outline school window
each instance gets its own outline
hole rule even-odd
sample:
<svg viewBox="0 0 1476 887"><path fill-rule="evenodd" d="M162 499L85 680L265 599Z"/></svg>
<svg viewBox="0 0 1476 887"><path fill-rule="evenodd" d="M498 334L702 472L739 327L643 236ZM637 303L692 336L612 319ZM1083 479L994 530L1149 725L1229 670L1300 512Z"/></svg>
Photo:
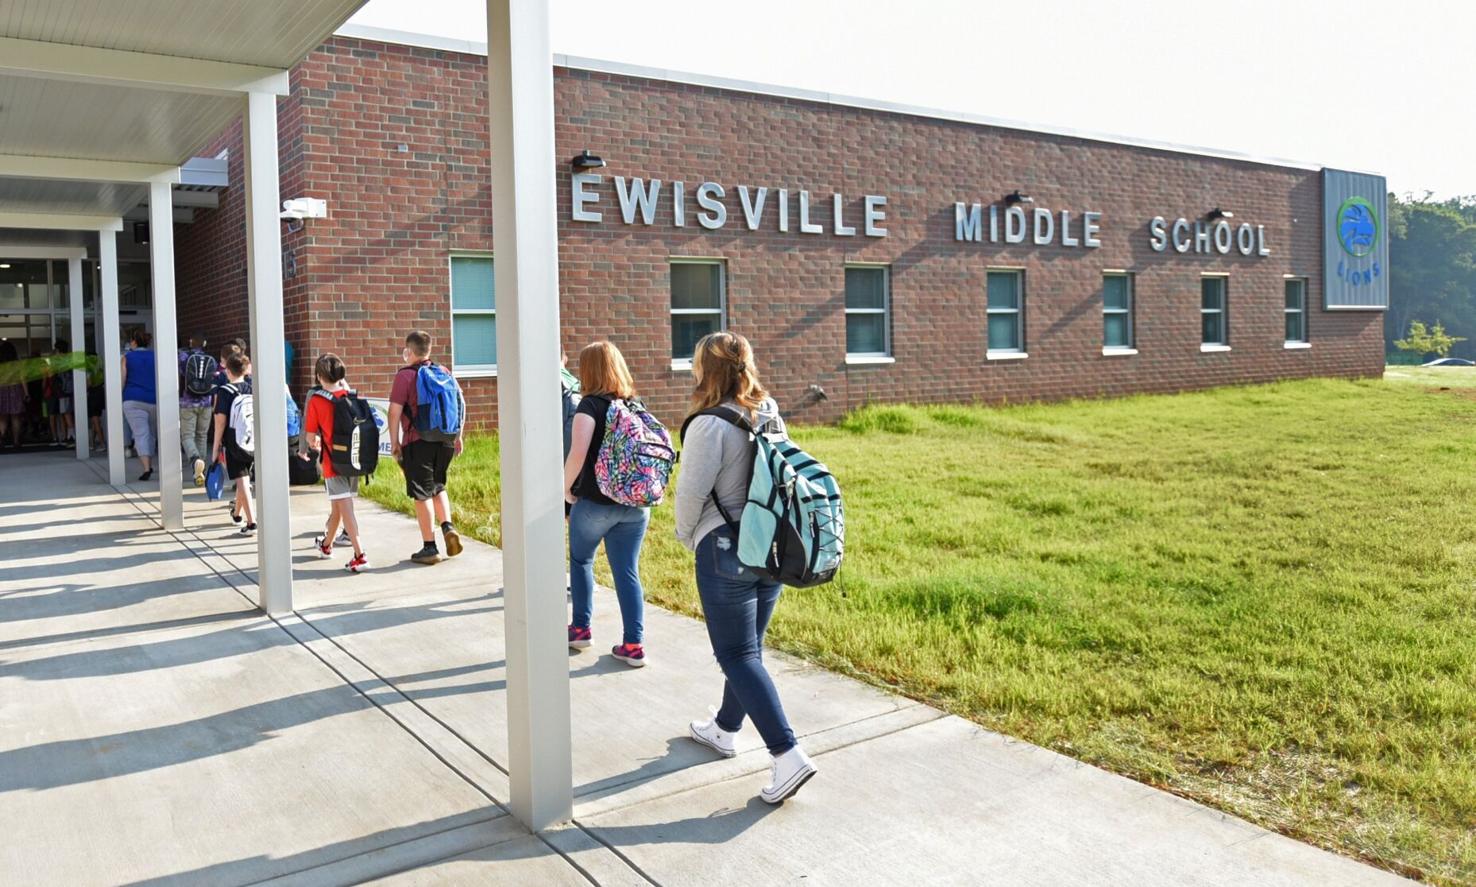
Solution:
<svg viewBox="0 0 1476 887"><path fill-rule="evenodd" d="M989 270L987 274L987 344L989 357L1024 353L1023 322L1023 272L1016 270Z"/></svg>
<svg viewBox="0 0 1476 887"><path fill-rule="evenodd" d="M452 255L451 260L451 290L452 360L457 373L496 371L497 359L495 290L492 258L488 256Z"/></svg>
<svg viewBox="0 0 1476 887"><path fill-rule="evenodd" d="M1299 278L1285 280L1285 342L1290 346L1309 342L1307 324L1306 297L1306 280Z"/></svg>
<svg viewBox="0 0 1476 887"><path fill-rule="evenodd" d="M1201 279L1201 295L1202 347L1228 347L1228 309L1227 298L1228 278L1219 276L1206 276Z"/></svg>
<svg viewBox="0 0 1476 887"><path fill-rule="evenodd" d="M1134 316L1133 279L1128 273L1106 273L1103 279L1103 311L1104 333L1103 345L1105 349L1128 350L1134 347Z"/></svg>
<svg viewBox="0 0 1476 887"><path fill-rule="evenodd" d="M882 266L853 266L845 268L845 288L846 352L848 358L887 358L891 353L889 313L889 270Z"/></svg>
<svg viewBox="0 0 1476 887"><path fill-rule="evenodd" d="M670 268L671 290L671 325L672 357L674 366L689 366L697 343L705 335L722 330L726 327L725 308L725 264L719 260L684 260L672 260Z"/></svg>

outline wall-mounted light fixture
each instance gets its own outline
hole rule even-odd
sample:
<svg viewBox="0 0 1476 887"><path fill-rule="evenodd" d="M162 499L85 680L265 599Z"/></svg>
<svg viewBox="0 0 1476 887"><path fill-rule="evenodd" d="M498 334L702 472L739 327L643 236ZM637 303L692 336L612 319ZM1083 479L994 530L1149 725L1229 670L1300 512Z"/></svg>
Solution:
<svg viewBox="0 0 1476 887"><path fill-rule="evenodd" d="M1212 220L1223 219L1227 220L1235 218L1233 211L1227 211L1220 208L1216 207L1207 214L1207 219Z"/></svg>
<svg viewBox="0 0 1476 887"><path fill-rule="evenodd" d="M575 156L570 162L572 167L576 170L585 170L599 168L606 166L606 161L600 157L592 154L588 149L584 149L581 154Z"/></svg>
<svg viewBox="0 0 1476 887"><path fill-rule="evenodd" d="M1023 193L1017 189L1004 197L1004 203L1008 206L1018 204L1030 204L1034 202L1031 196Z"/></svg>

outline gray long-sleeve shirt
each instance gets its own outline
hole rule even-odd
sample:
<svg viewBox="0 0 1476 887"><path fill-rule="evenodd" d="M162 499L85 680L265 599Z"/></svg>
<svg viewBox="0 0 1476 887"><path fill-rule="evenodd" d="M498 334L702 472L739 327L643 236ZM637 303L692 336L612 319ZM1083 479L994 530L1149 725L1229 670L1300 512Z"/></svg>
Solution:
<svg viewBox="0 0 1476 887"><path fill-rule="evenodd" d="M688 550L695 550L698 544L708 533L725 523L709 494L714 493L731 518L737 521L747 499L753 456L752 446L747 433L723 418L714 416L698 416L688 427L683 445L680 474L676 492L676 536ZM759 408L756 428L772 420L771 431L786 433L777 405L772 399L766 399ZM728 401L723 406L738 407L734 401Z"/></svg>

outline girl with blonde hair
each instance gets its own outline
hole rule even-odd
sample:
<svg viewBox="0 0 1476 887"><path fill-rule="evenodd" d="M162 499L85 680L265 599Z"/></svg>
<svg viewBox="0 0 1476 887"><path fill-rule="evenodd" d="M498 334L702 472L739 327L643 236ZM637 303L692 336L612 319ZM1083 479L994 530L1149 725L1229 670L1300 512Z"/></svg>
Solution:
<svg viewBox="0 0 1476 887"><path fill-rule="evenodd" d="M710 710L712 718L690 723L690 737L727 758L736 754L735 739L746 717L752 719L772 757L770 783L759 792L763 801L776 805L794 794L818 770L795 739L772 679L762 663L763 638L782 585L761 578L738 560L737 520L746 502L754 455L753 432L786 433L777 406L760 383L750 345L744 337L727 331L706 335L695 347L693 410L683 429L682 474L676 495L676 536L695 556L696 582L713 651L725 677L721 706Z"/></svg>
<svg viewBox="0 0 1476 887"><path fill-rule="evenodd" d="M600 491L594 471L612 400L633 400L637 394L622 352L608 341L597 341L583 348L578 359L581 399L573 417L570 444L564 467L565 500L572 505L569 514L570 589L573 614L568 630L568 647L578 650L592 645L593 559L601 541L605 543L606 558L611 569L623 624L623 641L611 649L613 657L634 668L646 665L643 643L643 590L639 575L639 556L649 519L648 509L622 505Z"/></svg>

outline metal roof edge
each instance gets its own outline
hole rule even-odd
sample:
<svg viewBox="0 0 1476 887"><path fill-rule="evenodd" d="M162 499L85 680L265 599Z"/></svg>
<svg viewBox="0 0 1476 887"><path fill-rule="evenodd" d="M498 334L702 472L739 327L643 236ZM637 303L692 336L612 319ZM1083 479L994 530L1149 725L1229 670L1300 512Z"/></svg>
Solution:
<svg viewBox="0 0 1476 887"><path fill-rule="evenodd" d="M1049 126L973 113L932 108L901 103L651 67L622 62L555 53L552 62L558 67L705 87L829 105L991 127L1034 134L1048 135L1218 159L1313 171L1327 168L1327 164L1224 149L1220 149L1057 126ZM334 33L340 36L485 56L488 46L483 43L360 25L346 25ZM1381 173L1342 167L1335 168L1383 177Z"/></svg>

